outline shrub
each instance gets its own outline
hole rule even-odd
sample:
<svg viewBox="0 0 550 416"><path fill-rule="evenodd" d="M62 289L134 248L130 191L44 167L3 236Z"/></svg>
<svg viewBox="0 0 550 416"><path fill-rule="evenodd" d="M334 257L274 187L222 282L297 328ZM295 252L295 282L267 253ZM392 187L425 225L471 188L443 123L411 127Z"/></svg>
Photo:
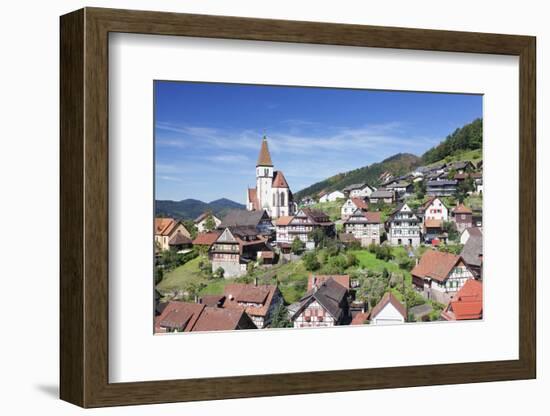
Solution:
<svg viewBox="0 0 550 416"><path fill-rule="evenodd" d="M296 254L296 255L300 254L304 251L305 247L305 243L300 239L297 236L293 241L291 245L291 249L292 253Z"/></svg>
<svg viewBox="0 0 550 416"><path fill-rule="evenodd" d="M302 259L303 263L307 271L315 271L319 269L320 268L320 264L315 253L314 252L310 252L303 255Z"/></svg>

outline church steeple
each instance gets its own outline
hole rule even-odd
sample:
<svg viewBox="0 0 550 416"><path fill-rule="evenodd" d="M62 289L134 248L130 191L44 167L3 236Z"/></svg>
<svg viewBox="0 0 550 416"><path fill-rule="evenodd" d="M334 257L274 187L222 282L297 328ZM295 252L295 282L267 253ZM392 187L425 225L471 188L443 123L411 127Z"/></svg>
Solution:
<svg viewBox="0 0 550 416"><path fill-rule="evenodd" d="M273 165L269 151L266 136L264 136L262 142L257 164L256 166L265 166L272 167Z"/></svg>

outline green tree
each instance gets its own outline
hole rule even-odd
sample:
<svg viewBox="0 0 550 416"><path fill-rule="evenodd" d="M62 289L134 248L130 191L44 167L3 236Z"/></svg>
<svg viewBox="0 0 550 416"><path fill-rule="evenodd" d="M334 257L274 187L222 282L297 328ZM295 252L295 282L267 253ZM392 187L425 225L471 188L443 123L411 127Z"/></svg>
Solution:
<svg viewBox="0 0 550 416"><path fill-rule="evenodd" d="M314 243L316 248L323 248L326 246L328 238L324 231L320 226L312 231L311 231L308 236L311 241L312 239Z"/></svg>
<svg viewBox="0 0 550 416"><path fill-rule="evenodd" d="M224 277L225 272L223 268L222 267L218 267L214 272L213 274L214 278L219 279L223 279Z"/></svg>
<svg viewBox="0 0 550 416"><path fill-rule="evenodd" d="M414 187L415 195L416 199L421 200L423 200L426 194L426 182L423 180L414 183Z"/></svg>
<svg viewBox="0 0 550 416"><path fill-rule="evenodd" d="M457 241L459 237L459 234L457 230L456 225L454 222L448 221L444 221L442 225L442 230L448 234L448 239L451 241Z"/></svg>
<svg viewBox="0 0 550 416"><path fill-rule="evenodd" d="M198 230L196 226L192 220L184 220L183 223L186 229L189 231L192 240L193 238L193 241L196 237L198 232Z"/></svg>
<svg viewBox="0 0 550 416"><path fill-rule="evenodd" d="M204 225L206 230L209 232L213 231L216 227L216 224L213 217L212 213L209 213Z"/></svg>
<svg viewBox="0 0 550 416"><path fill-rule="evenodd" d="M302 260L305 268L309 271L315 271L319 269L320 268L320 264L315 253L316 252L307 252L302 258Z"/></svg>
<svg viewBox="0 0 550 416"><path fill-rule="evenodd" d="M300 239L301 238L295 237L291 245L291 249L292 253L296 254L296 255L300 254L304 251L305 247L305 243Z"/></svg>
<svg viewBox="0 0 550 416"><path fill-rule="evenodd" d="M270 326L273 328L288 328L293 326L293 324L289 318L289 312L282 301L274 310L271 318L271 322Z"/></svg>

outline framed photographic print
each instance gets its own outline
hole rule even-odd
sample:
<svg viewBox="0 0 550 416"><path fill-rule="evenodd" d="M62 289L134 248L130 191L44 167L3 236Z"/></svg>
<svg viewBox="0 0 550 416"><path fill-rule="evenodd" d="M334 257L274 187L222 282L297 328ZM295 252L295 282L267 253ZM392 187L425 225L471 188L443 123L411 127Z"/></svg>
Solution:
<svg viewBox="0 0 550 416"><path fill-rule="evenodd" d="M61 399L85 407L250 397L522 379L536 377L535 288L535 103L535 37L88 8L61 17Z"/></svg>

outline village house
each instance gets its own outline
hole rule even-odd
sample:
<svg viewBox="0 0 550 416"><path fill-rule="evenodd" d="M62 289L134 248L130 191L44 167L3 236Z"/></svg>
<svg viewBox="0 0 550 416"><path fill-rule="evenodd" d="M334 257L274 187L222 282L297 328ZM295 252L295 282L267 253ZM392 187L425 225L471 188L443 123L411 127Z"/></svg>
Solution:
<svg viewBox="0 0 550 416"><path fill-rule="evenodd" d="M466 244L470 237L482 237L482 229L478 227L472 227L464 230L460 235L460 244Z"/></svg>
<svg viewBox="0 0 550 416"><path fill-rule="evenodd" d="M427 181L426 188L426 192L428 196L451 196L455 194L457 190L457 186L458 182L455 180L447 180L441 179L439 180L431 180Z"/></svg>
<svg viewBox="0 0 550 416"><path fill-rule="evenodd" d="M412 183L402 180L398 180L400 181L393 182L385 187L387 190L395 192L398 198L403 198L409 196L413 193L414 187Z"/></svg>
<svg viewBox="0 0 550 416"><path fill-rule="evenodd" d="M229 211L224 217L217 229L223 230L227 228L239 227L254 228L258 234L270 238L275 230L271 219L266 210L250 211L235 209Z"/></svg>
<svg viewBox="0 0 550 416"><path fill-rule="evenodd" d="M457 231L461 234L465 229L473 227L473 215L472 210L467 207L463 204L460 204L452 210L452 214L451 221L455 223Z"/></svg>
<svg viewBox="0 0 550 416"><path fill-rule="evenodd" d="M354 184L346 186L343 190L345 197L352 198L365 198L370 196L377 189L366 183L360 183L358 184Z"/></svg>
<svg viewBox="0 0 550 416"><path fill-rule="evenodd" d="M296 328L321 327L330 327L338 325L347 325L351 321L349 312L348 289L343 286L334 279L330 278L320 284L312 287L299 301L295 308L290 308L294 311L291 316L291 320Z"/></svg>
<svg viewBox="0 0 550 416"><path fill-rule="evenodd" d="M445 232L443 228L443 224L442 220L436 219L426 219L423 223L423 239L425 243L434 245L435 246L439 245L440 242L446 244L448 239L448 233Z"/></svg>
<svg viewBox="0 0 550 416"><path fill-rule="evenodd" d="M261 329L266 327L270 324L273 314L277 307L283 303L283 298L281 293L277 286L273 285L243 284L241 283L227 284L224 289L224 299L222 303L222 308L239 308L244 310L254 323L256 327Z"/></svg>
<svg viewBox="0 0 550 416"><path fill-rule="evenodd" d="M320 203L333 202L339 199L344 199L345 197L344 193L340 191L334 191L329 193L325 193L320 197L319 201Z"/></svg>
<svg viewBox="0 0 550 416"><path fill-rule="evenodd" d="M482 172L478 172L471 174L471 178L472 177L474 181L475 193L480 194L484 193L483 192L483 176Z"/></svg>
<svg viewBox="0 0 550 416"><path fill-rule="evenodd" d="M341 219L345 221L358 209L364 211L368 211L368 203L362 198L351 197L353 198L348 198L342 206L341 211Z"/></svg>
<svg viewBox="0 0 550 416"><path fill-rule="evenodd" d="M293 215L296 208L291 191L282 171L275 171L268 147L267 139L264 135L261 146L256 168L256 187L247 189L246 209L250 211L260 211L265 210L271 218L277 218L281 216Z"/></svg>
<svg viewBox="0 0 550 416"><path fill-rule="evenodd" d="M214 272L219 268L224 269L224 278L243 276L247 271L247 264L254 262L258 259L258 252L269 251L266 238L258 235L256 229L251 227L227 227L219 236L209 250L209 256L212 266L212 272Z"/></svg>
<svg viewBox="0 0 550 416"><path fill-rule="evenodd" d="M198 233L196 237L192 242L194 247L201 248L206 251L211 247L221 234L222 230L215 230L211 232L206 232Z"/></svg>
<svg viewBox="0 0 550 416"><path fill-rule="evenodd" d="M315 249L315 243L309 234L316 229L322 229L325 234L329 237L335 237L335 226L327 214L317 209L307 208L302 208L295 216L279 218L276 222L276 242L282 249L289 248L296 237L305 243L306 249Z"/></svg>
<svg viewBox="0 0 550 416"><path fill-rule="evenodd" d="M433 299L441 303L447 304L464 284L469 279L474 278L474 275L461 256L430 249L424 253L419 262L411 271L413 286L425 296L429 299Z"/></svg>
<svg viewBox="0 0 550 416"><path fill-rule="evenodd" d="M165 251L170 249L170 241L174 242L183 240L179 238L180 235L185 237L190 241L191 236L189 232L181 222L171 218L155 218L154 226L155 228L154 232L155 244L160 251Z"/></svg>
<svg viewBox="0 0 550 416"><path fill-rule="evenodd" d="M181 232L177 232L169 241L169 246L170 250L175 251L178 253L185 253L191 251L192 245L192 240Z"/></svg>
<svg viewBox="0 0 550 416"><path fill-rule="evenodd" d="M384 325L401 324L406 322L407 316L406 307L390 292L386 292L380 301L373 307L368 316L369 323L372 325Z"/></svg>
<svg viewBox="0 0 550 416"><path fill-rule="evenodd" d="M221 220L210 212L204 212L194 220L194 223L197 228L197 232L201 233L211 231L216 228L221 224ZM211 229L207 229L207 224L210 218L212 218L212 225Z"/></svg>
<svg viewBox="0 0 550 416"><path fill-rule="evenodd" d="M366 247L371 244L380 244L381 224L381 212L366 212L360 209L356 209L354 213L344 222L344 230L346 234L351 234L360 242L362 247Z"/></svg>
<svg viewBox="0 0 550 416"><path fill-rule="evenodd" d="M372 204L384 203L385 204L392 204L394 203L396 198L395 193L394 191L389 190L381 188L371 194L369 198L369 202Z"/></svg>
<svg viewBox="0 0 550 416"><path fill-rule="evenodd" d="M351 286L351 281L349 275L320 275L310 274L308 277L308 281L307 290L309 291L314 288L318 288L325 282L330 279L334 280L345 288L349 290Z"/></svg>
<svg viewBox="0 0 550 416"><path fill-rule="evenodd" d="M475 167L471 161L458 161L454 162L450 162L446 167L448 171L455 171L456 173L463 174L475 170Z"/></svg>
<svg viewBox="0 0 550 416"><path fill-rule="evenodd" d="M414 212L406 203L403 203L398 205L389 217L387 222L388 226L388 240L391 245L406 245L415 247L420 244L421 231L420 220Z"/></svg>
<svg viewBox="0 0 550 416"><path fill-rule="evenodd" d="M313 198L309 197L305 197L300 201L300 205L304 207L308 207L314 205L316 202Z"/></svg>
<svg viewBox="0 0 550 416"><path fill-rule="evenodd" d="M186 332L230 330L257 329L252 320L243 309L225 309L206 306L202 304L174 301L170 301L166 306L160 315L155 318L155 333Z"/></svg>
<svg viewBox="0 0 550 416"><path fill-rule="evenodd" d="M448 221L449 217L449 210L440 198L436 197L431 197L420 207L419 212L420 216L425 220L427 219L434 220Z"/></svg>
<svg viewBox="0 0 550 416"><path fill-rule="evenodd" d="M481 279L482 277L483 255L483 238L481 232L477 233L473 230L480 230L477 228L470 228L472 229L464 230L463 235L466 231L470 230L470 236L465 243L461 252L461 255L465 262L472 271L475 277Z"/></svg>
<svg viewBox="0 0 550 416"><path fill-rule="evenodd" d="M455 296L449 303L441 315L442 318L446 320L473 320L482 319L483 311L483 307L482 282L472 279L468 279Z"/></svg>

